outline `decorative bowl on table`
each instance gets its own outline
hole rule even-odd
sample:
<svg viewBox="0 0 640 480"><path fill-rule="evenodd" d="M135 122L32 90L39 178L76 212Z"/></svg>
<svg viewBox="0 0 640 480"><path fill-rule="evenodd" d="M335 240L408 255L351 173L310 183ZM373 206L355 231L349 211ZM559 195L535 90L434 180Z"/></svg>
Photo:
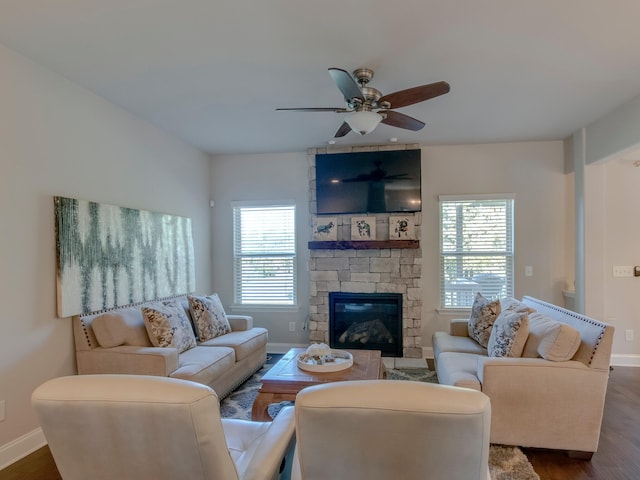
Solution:
<svg viewBox="0 0 640 480"><path fill-rule="evenodd" d="M313 344L304 352L298 354L297 361L298 368L312 372L334 372L344 370L350 368L353 364L353 358L352 354L344 350L332 349L324 344Z"/></svg>

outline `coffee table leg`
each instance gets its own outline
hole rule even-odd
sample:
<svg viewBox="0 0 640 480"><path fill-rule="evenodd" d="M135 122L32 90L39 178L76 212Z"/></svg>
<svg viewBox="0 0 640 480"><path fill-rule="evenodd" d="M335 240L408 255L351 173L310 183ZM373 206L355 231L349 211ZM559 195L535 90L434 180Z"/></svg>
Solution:
<svg viewBox="0 0 640 480"><path fill-rule="evenodd" d="M272 421L273 419L268 412L268 408L271 403L273 403L274 393L258 393L252 407L251 418L254 421Z"/></svg>

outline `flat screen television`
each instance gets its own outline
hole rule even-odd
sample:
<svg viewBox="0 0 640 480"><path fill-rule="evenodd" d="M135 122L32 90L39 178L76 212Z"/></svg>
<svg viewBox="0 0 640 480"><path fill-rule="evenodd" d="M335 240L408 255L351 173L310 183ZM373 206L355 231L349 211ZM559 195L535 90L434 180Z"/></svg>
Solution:
<svg viewBox="0 0 640 480"><path fill-rule="evenodd" d="M333 214L415 212L421 210L421 149L406 150L325 154L316 154L316 188L317 214Z"/></svg>

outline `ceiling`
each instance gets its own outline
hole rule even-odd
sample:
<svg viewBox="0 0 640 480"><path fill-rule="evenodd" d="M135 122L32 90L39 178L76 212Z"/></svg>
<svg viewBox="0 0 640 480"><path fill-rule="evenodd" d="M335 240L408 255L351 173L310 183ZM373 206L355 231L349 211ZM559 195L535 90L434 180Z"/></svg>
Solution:
<svg viewBox="0 0 640 480"><path fill-rule="evenodd" d="M343 113L275 112L278 107L344 107L344 101L326 69L368 67L376 72L370 84L385 93L443 80L451 84L450 94L397 110L427 123L419 133L383 125L364 137L352 132L337 141L338 145L381 144L396 136L398 143L419 143L423 145L549 140L562 139L640 94L640 3L636 0L538 0L529 2L506 0L187 0L0 0L0 42L204 151L215 154L300 151L326 145L345 118Z"/></svg>

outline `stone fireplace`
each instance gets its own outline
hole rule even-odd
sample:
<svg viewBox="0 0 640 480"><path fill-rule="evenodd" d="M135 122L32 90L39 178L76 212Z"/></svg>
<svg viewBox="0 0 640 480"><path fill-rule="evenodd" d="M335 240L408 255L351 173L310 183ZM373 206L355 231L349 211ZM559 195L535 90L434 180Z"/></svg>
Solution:
<svg viewBox="0 0 640 480"><path fill-rule="evenodd" d="M422 332L421 315L422 303L421 280L421 251L419 247L421 218L421 213L412 213L416 236L415 240L389 240L389 214L366 214L376 218L376 241L351 241L351 215L337 215L337 241L309 241L310 255L309 265L310 277L310 306L308 327L311 341L330 344L330 292L357 294L393 293L401 295L401 351L392 355L407 358L422 358ZM308 149L311 202L310 207L312 221L315 215L315 153L327 153L327 149ZM417 145L394 145L393 148L369 146L340 149L339 152L381 150L385 149L418 148Z"/></svg>

